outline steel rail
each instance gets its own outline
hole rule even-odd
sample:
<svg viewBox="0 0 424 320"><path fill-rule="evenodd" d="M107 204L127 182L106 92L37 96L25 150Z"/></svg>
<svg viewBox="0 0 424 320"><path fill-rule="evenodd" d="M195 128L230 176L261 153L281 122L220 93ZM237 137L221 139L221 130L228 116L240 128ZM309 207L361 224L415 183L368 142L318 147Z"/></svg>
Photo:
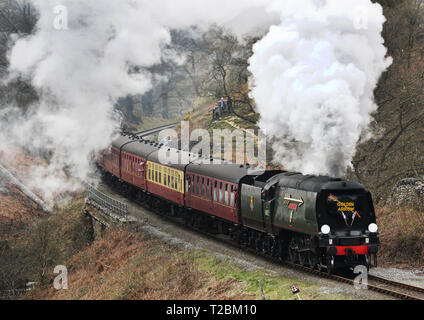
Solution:
<svg viewBox="0 0 424 320"><path fill-rule="evenodd" d="M179 123L177 122L175 123L169 124L161 126L151 129L135 133L134 136L140 137L140 138L156 133L166 129L169 129L174 127Z"/></svg>

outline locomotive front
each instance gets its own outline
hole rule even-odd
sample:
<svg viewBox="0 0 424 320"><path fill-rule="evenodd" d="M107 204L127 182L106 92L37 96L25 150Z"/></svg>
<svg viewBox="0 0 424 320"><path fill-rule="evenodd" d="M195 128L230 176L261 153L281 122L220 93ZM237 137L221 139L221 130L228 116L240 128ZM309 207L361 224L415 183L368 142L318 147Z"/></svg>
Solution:
<svg viewBox="0 0 424 320"><path fill-rule="evenodd" d="M378 230L372 198L370 193L363 188L360 184L344 181L339 181L335 182L330 182L324 185L318 195L317 202L317 218L320 231L318 235L320 251L325 253L327 261L326 262L330 272L340 267L354 267L357 265L364 265L368 268L372 265L377 266L377 254L379 243Z"/></svg>

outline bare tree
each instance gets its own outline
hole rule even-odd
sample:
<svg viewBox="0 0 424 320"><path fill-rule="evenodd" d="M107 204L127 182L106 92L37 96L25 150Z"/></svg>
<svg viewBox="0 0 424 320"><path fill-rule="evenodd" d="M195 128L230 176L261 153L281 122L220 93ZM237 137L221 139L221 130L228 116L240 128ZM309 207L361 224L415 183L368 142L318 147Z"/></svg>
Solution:
<svg viewBox="0 0 424 320"><path fill-rule="evenodd" d="M29 1L25 0L2 0L0 3L0 77L6 75L9 66L9 62L7 58L7 53L13 42L12 35L22 37L29 35L33 33L38 19L38 14ZM25 110L30 103L37 99L37 94L33 87L24 79L19 78L0 88L1 98L4 104L15 103Z"/></svg>
<svg viewBox="0 0 424 320"><path fill-rule="evenodd" d="M375 92L376 101L379 106L378 111L375 115L374 127L378 129L375 138L365 143L360 144L353 162L353 176L373 190L377 200L385 200L391 189L398 180L409 177L423 177L424 173L424 95L423 91L424 85L424 27L423 23L424 13L423 0L407 0L392 7L385 7L385 14L388 20L384 29L384 36L390 54L394 59L394 63L383 76Z"/></svg>

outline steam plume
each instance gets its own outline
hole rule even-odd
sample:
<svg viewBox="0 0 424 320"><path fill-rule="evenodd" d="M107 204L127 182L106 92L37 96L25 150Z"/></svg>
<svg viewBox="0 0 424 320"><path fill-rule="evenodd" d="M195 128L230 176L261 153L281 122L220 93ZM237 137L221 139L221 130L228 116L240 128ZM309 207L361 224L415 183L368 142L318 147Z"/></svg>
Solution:
<svg viewBox="0 0 424 320"><path fill-rule="evenodd" d="M250 61L252 97L256 102L261 115L260 126L270 136L274 138L273 148L277 160L288 169L314 174L329 174L335 176L342 176L353 157L358 140L372 120L371 114L378 108L373 99L373 91L381 74L391 63L391 58L385 58L386 52L381 35L384 19L381 6L368 0L329 0L325 1L303 0L275 2L271 9L281 13L281 24L271 27L268 34L254 46L254 53Z"/></svg>
<svg viewBox="0 0 424 320"><path fill-rule="evenodd" d="M34 167L30 172L27 183L41 192L44 198L50 200L58 194L79 189L82 181L86 180L92 170L91 156L109 145L120 122L113 115L113 107L118 98L129 95L142 94L151 88L150 76L144 69L160 62L164 56L163 49L171 40L169 29L182 28L197 24L205 27L214 22L234 27L238 34L248 31L243 7L239 3L227 1L200 1L184 0L178 1L160 0L156 1L108 0L31 0L40 15L34 35L16 40L10 51L10 78L22 77L30 80L40 96L39 102L31 107L30 111L24 116L11 105L3 110L0 136L1 144L7 153L6 143L21 146L51 154L49 167ZM68 27L58 31L54 23L57 18L55 9L58 4L67 9ZM248 8L255 8L261 1L251 0L246 2ZM262 12L261 17L267 16Z"/></svg>

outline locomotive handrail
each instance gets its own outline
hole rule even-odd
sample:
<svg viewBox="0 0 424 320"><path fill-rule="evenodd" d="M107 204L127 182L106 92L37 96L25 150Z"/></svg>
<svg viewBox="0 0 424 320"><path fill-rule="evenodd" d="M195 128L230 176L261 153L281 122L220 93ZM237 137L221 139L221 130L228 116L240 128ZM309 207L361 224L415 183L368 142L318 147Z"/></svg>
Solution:
<svg viewBox="0 0 424 320"><path fill-rule="evenodd" d="M93 186L92 185L88 185L87 190L87 197L91 200L92 200L98 204L102 207L115 213L118 214L123 217L127 217L128 215L128 206L127 204L112 198L103 193Z"/></svg>

